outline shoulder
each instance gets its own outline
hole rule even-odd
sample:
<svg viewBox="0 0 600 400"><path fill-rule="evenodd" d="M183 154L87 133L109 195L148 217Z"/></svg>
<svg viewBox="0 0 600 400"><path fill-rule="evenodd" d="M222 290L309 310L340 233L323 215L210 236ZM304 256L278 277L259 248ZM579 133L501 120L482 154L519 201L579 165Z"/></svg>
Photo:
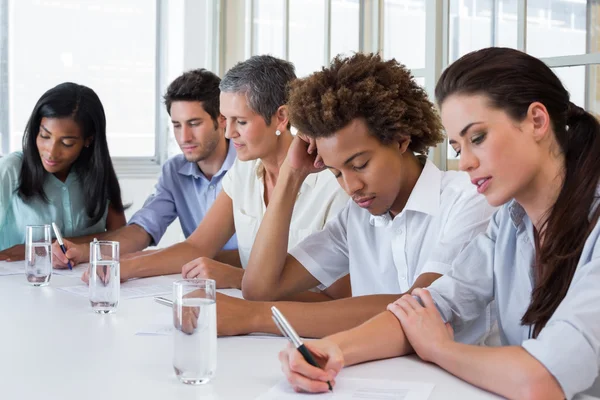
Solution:
<svg viewBox="0 0 600 400"><path fill-rule="evenodd" d="M0 176L2 181L9 179L13 180L14 179L18 180L20 172L23 162L23 152L14 152L0 158Z"/></svg>
<svg viewBox="0 0 600 400"><path fill-rule="evenodd" d="M180 168L184 167L188 163L183 154L178 154L166 160L162 167L162 175L166 174L171 175L178 172Z"/></svg>
<svg viewBox="0 0 600 400"><path fill-rule="evenodd" d="M336 178L332 172L328 170L325 170L320 172L309 175L306 179L305 182L309 184L316 190L322 193L332 193L343 192L342 188L338 183Z"/></svg>

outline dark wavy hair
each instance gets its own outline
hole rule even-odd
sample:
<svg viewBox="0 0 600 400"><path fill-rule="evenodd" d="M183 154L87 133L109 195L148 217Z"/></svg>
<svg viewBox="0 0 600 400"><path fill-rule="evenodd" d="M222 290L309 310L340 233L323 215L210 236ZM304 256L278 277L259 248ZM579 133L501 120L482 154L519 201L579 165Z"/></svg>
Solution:
<svg viewBox="0 0 600 400"><path fill-rule="evenodd" d="M26 127L23 138L23 162L20 173L20 182L17 194L25 201L30 201L36 198L49 202L43 188L48 173L43 167L36 142L42 118L72 118L80 128L84 139L93 138L89 147L83 147L80 154L71 167L71 171L75 171L81 182L84 197L86 201L86 211L93 224L97 223L103 216L107 202L110 201L111 207L118 212L124 211L119 183L110 157L106 135L106 118L101 101L93 90L83 85L67 82L58 85L44 93L35 105Z"/></svg>
<svg viewBox="0 0 600 400"><path fill-rule="evenodd" d="M174 101L196 101L201 102L204 109L210 116L216 128L218 124L218 118L220 115L220 91L219 86L221 79L213 73L203 68L186 71L170 83L163 97L167 111L170 115L171 106Z"/></svg>
<svg viewBox="0 0 600 400"><path fill-rule="evenodd" d="M394 59L385 61L378 55L358 53L346 58L339 56L335 57L329 66L305 78L296 80L290 84L289 110L291 123L310 138L329 137L344 127L357 117L365 120L371 134L385 145L403 138L410 138L409 150L426 155L429 148L441 142L444 138L441 122L439 116L424 90L414 80L409 70Z"/></svg>
<svg viewBox="0 0 600 400"><path fill-rule="evenodd" d="M600 215L600 206L593 210L598 198L596 192L600 177L600 125L594 116L572 103L568 92L548 66L538 59L517 50L505 48L487 48L467 54L448 67L441 76L436 87L436 98L440 108L449 96L457 94L486 96L492 108L501 109L516 121L522 121L526 116L530 105L534 102L541 102L548 111L555 136L565 160L563 185L554 206L547 212L539 231L543 237L542 245L537 250L535 269L535 284L530 305L521 320L522 324L534 326L534 338L539 334L566 295L575 272L587 238L596 224Z"/></svg>

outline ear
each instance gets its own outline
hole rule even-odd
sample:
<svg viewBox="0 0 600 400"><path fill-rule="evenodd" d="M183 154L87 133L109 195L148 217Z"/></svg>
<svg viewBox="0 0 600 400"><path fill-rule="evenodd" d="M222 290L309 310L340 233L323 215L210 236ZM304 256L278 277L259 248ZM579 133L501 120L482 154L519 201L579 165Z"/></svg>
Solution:
<svg viewBox="0 0 600 400"><path fill-rule="evenodd" d="M533 102L528 108L526 120L531 124L532 130L533 139L536 141L540 141L546 137L549 131L551 126L551 122L549 114L546 108L542 103L538 102Z"/></svg>
<svg viewBox="0 0 600 400"><path fill-rule="evenodd" d="M288 129L289 119L289 115L287 105L281 105L277 110L274 116L274 117L276 124L276 129L282 132L287 131Z"/></svg>
<svg viewBox="0 0 600 400"><path fill-rule="evenodd" d="M400 154L404 154L407 150L411 141L410 138L411 137L401 136L397 143Z"/></svg>
<svg viewBox="0 0 600 400"><path fill-rule="evenodd" d="M219 115L217 118L218 128L225 129L226 127L226 117L222 116L224 115L219 114Z"/></svg>

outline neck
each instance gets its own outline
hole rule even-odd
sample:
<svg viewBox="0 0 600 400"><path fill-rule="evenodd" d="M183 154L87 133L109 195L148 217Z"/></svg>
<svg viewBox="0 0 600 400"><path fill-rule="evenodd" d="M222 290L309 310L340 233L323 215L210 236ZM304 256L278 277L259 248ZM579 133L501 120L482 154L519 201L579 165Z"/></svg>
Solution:
<svg viewBox="0 0 600 400"><path fill-rule="evenodd" d="M261 158L261 161L265 169L265 180L271 182L276 182L279 172L279 170L285 159L289 148L292 142L293 137L289 131L284 131L277 139L275 150L266 157Z"/></svg>
<svg viewBox="0 0 600 400"><path fill-rule="evenodd" d="M217 146L210 156L205 159L198 162L197 163L200 169L207 179L211 179L221 168L227 156L228 152L228 147L229 143L222 135Z"/></svg>
<svg viewBox="0 0 600 400"><path fill-rule="evenodd" d="M564 155L558 156L550 156L544 164L540 166L539 171L535 176L525 187L521 192L515 195L515 200L522 206L538 232L544 223L548 212L556 202L564 181ZM540 239L543 237L543 232L541 232Z"/></svg>
<svg viewBox="0 0 600 400"><path fill-rule="evenodd" d="M420 160L408 149L404 154L405 160L401 169L404 171L400 191L389 211L392 218L399 214L404 208L421 174L424 167Z"/></svg>

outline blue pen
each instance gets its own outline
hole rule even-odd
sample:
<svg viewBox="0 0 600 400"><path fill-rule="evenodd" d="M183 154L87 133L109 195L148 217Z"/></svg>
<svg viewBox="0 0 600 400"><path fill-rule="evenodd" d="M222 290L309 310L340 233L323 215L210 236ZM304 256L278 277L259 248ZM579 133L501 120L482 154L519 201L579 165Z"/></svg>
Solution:
<svg viewBox="0 0 600 400"><path fill-rule="evenodd" d="M67 250L63 242L62 237L58 228L56 224L53 221L52 226L54 231L58 242L62 251L65 256ZM68 262L68 266L69 270L72 270L72 265L69 259Z"/></svg>

